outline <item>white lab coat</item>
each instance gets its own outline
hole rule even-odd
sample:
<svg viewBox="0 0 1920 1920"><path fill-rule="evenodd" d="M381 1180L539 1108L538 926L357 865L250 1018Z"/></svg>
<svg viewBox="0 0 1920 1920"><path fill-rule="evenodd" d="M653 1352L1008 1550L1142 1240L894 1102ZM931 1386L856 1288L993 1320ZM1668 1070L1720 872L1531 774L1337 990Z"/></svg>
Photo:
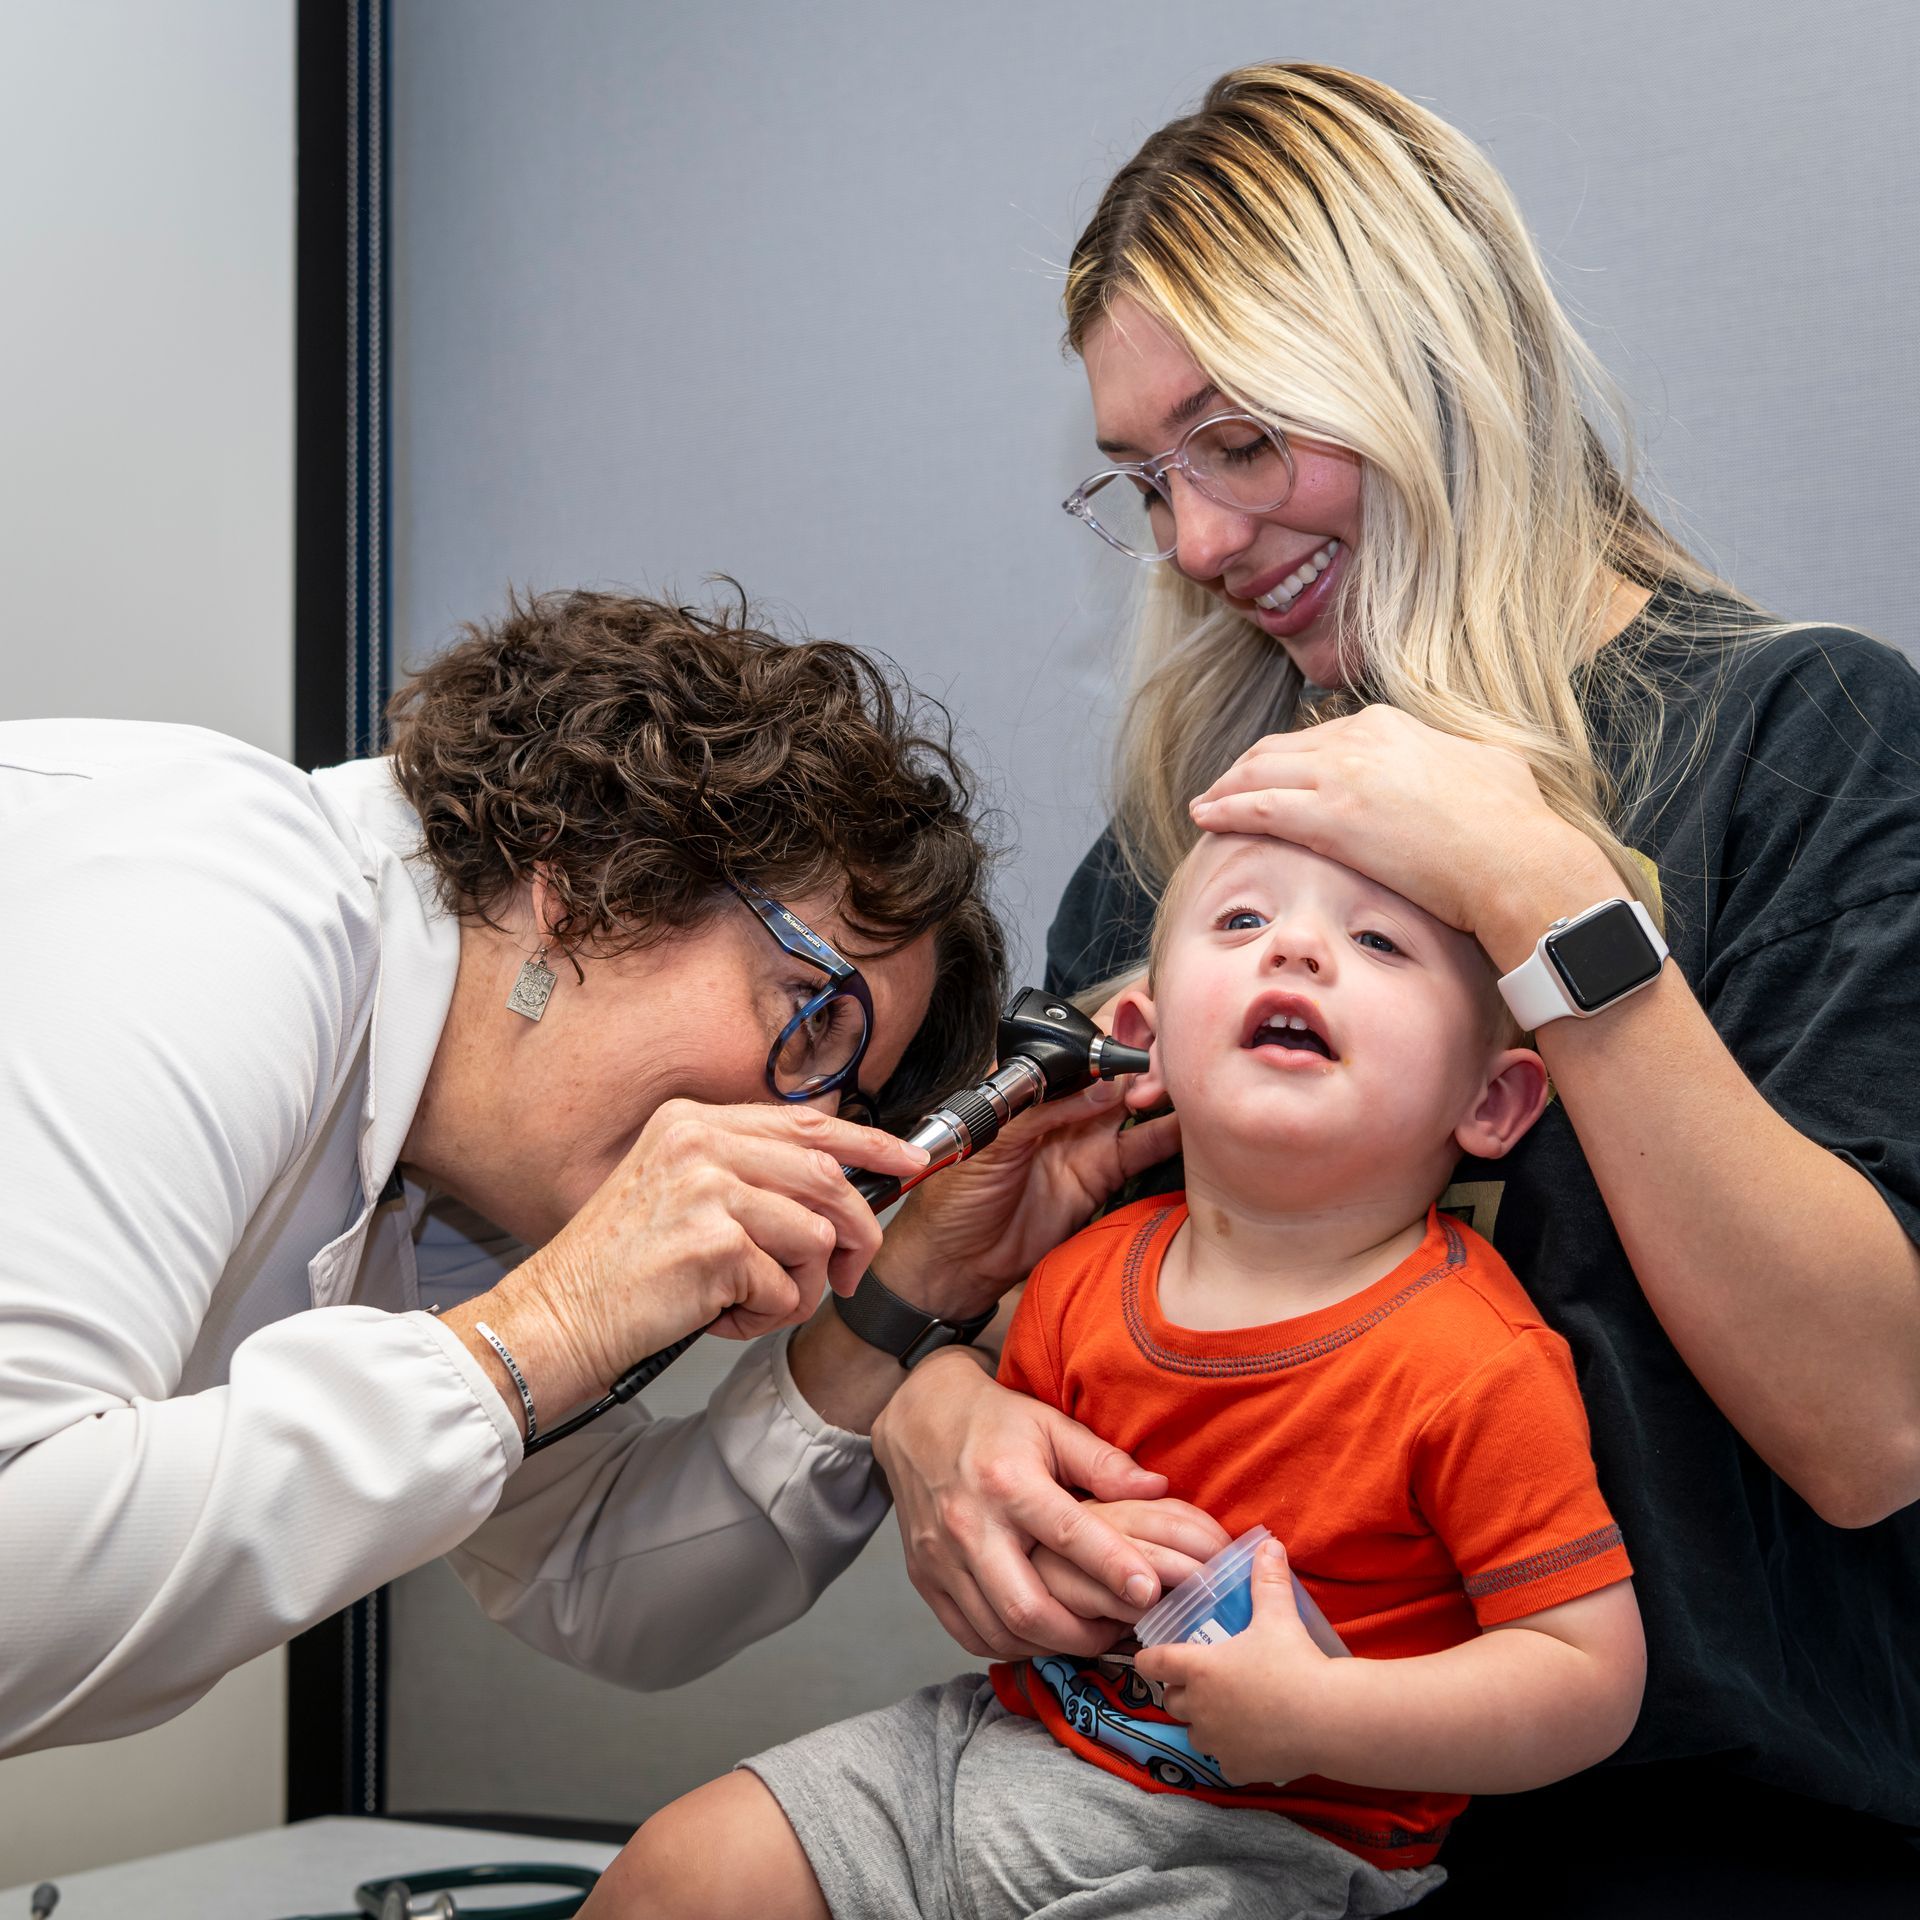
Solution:
<svg viewBox="0 0 1920 1920"><path fill-rule="evenodd" d="M174 726L56 720L0 724L0 864L8 931L0 963L0 1754L125 1734L179 1713L227 1671L397 1575L447 1551L488 1613L543 1650L631 1686L681 1682L799 1614L854 1557L885 1509L868 1442L824 1424L793 1388L782 1336L751 1346L700 1417L652 1422L636 1401L523 1467L515 1420L486 1375L428 1311L493 1283L522 1249L392 1177L452 995L459 935L417 857L418 825L380 760L307 774L218 734Z"/></svg>

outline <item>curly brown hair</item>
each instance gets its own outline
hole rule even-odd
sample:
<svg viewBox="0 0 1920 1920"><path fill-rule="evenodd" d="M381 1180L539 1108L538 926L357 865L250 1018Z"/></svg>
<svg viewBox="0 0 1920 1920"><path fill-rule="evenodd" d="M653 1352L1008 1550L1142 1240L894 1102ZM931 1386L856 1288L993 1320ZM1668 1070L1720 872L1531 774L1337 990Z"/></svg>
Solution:
<svg viewBox="0 0 1920 1920"><path fill-rule="evenodd" d="M878 1100L888 1125L912 1119L990 1062L1006 967L1004 937L986 898L997 851L976 816L974 783L954 751L950 715L884 665L843 643L781 636L754 623L748 599L710 611L599 591L512 595L501 621L475 624L398 691L388 710L397 780L421 820L425 848L449 911L487 921L538 869L552 893L554 939L567 954L627 952L711 918L741 882L784 900L843 890L845 918L874 952L892 951L931 931L936 937L936 979L929 1013Z"/></svg>

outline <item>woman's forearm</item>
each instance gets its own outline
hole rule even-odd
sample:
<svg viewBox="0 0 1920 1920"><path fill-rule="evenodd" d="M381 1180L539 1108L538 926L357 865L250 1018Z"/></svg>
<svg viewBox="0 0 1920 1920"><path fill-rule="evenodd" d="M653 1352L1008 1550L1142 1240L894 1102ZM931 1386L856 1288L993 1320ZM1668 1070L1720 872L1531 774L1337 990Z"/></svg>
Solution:
<svg viewBox="0 0 1920 1920"><path fill-rule="evenodd" d="M1655 984L1591 1020L1559 1019L1540 1030L1537 1042L1643 1291L1689 1369L1744 1438L1816 1510L1836 1525L1866 1525L1920 1497L1920 1256L1870 1180L1789 1125L1752 1085L1720 1039L1676 967L1670 963ZM1570 870L1505 902L1498 919L1477 929L1497 967L1517 966L1550 921L1618 891L1601 873Z"/></svg>
<svg viewBox="0 0 1920 1920"><path fill-rule="evenodd" d="M678 1687L804 1613L860 1552L888 1509L870 1447L833 1427L820 1428L795 1406L777 1342L749 1346L700 1412L653 1418L639 1402L617 1408L560 1447L538 1454L510 1479L491 1516L450 1558L488 1615L543 1652L628 1687Z"/></svg>
<svg viewBox="0 0 1920 1920"><path fill-rule="evenodd" d="M150 1726L186 1708L233 1668L461 1541L495 1508L519 1455L509 1420L430 1318L349 1306L291 1315L253 1334L235 1350L227 1384L162 1399L74 1386L58 1390L73 1415L13 1455L0 1479L0 1641L0 1754L115 1737Z"/></svg>
<svg viewBox="0 0 1920 1920"><path fill-rule="evenodd" d="M823 1420L847 1432L865 1436L907 1376L896 1358L868 1344L846 1326L828 1299L790 1342L788 1360L795 1386Z"/></svg>
<svg viewBox="0 0 1920 1920"><path fill-rule="evenodd" d="M1856 1169L1793 1129L1745 1079L1673 966L1655 987L1614 1010L1620 1031L1602 1036L1597 1022L1561 1021L1540 1037L1543 1052L1643 1291L1692 1373L1754 1449L1824 1517L1838 1525L1866 1525L1920 1497L1920 1257L1877 1190Z"/></svg>
<svg viewBox="0 0 1920 1920"><path fill-rule="evenodd" d="M795 1385L822 1419L851 1433L870 1434L874 1423L908 1375L895 1358L868 1344L847 1327L830 1300L825 1300L810 1322L795 1335L787 1355ZM946 1317L966 1317L979 1309L966 1303L980 1292L952 1273L937 1277L917 1263L904 1245L890 1259L885 1249L876 1267L884 1267L889 1287L902 1297ZM1002 1298L994 1319L974 1343L974 1349L991 1372L1021 1290L1018 1286Z"/></svg>

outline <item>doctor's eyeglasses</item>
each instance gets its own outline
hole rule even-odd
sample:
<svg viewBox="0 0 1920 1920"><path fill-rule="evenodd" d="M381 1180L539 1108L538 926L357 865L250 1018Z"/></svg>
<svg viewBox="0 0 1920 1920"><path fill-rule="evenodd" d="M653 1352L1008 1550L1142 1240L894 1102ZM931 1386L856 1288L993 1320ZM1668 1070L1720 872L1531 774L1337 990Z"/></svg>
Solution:
<svg viewBox="0 0 1920 1920"><path fill-rule="evenodd" d="M808 1101L839 1090L841 1115L862 1124L873 1124L875 1102L857 1087L857 1074L870 1040L873 1016L870 990L861 972L783 905L751 886L730 882L733 890L785 952L828 975L826 987L803 1003L776 1036L766 1064L767 1086L780 1101Z"/></svg>
<svg viewBox="0 0 1920 1920"><path fill-rule="evenodd" d="M1245 514L1269 513L1285 503L1294 488L1295 470L1291 452L1281 429L1246 413L1233 410L1203 419L1190 429L1173 449L1144 461L1116 465L1089 476L1062 504L1063 510L1082 521L1111 546L1137 560L1154 563L1172 558L1178 546L1170 475L1180 472L1197 492L1216 503Z"/></svg>

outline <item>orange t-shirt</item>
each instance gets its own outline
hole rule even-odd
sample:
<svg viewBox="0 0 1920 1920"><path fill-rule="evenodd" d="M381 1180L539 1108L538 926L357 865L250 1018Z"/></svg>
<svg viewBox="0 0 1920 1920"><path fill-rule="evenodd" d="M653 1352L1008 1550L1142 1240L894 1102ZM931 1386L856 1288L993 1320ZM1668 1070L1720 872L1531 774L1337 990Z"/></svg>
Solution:
<svg viewBox="0 0 1920 1920"><path fill-rule="evenodd" d="M1159 1197L1116 1210L1050 1254L1033 1272L1001 1357L1000 1380L1055 1406L1170 1480L1170 1492L1211 1514L1232 1537L1263 1522L1285 1543L1293 1570L1355 1656L1380 1659L1426 1654L1629 1577L1632 1568L1594 1476L1587 1423L1565 1341L1545 1326L1518 1281L1484 1239L1433 1209L1420 1247L1387 1276L1335 1306L1269 1325L1205 1333L1169 1324L1157 1303L1160 1260L1186 1215L1184 1200ZM1056 1657L993 1667L999 1699L1093 1763L1151 1790L1277 1810L1383 1867L1419 1865L1432 1859L1464 1796L1361 1788L1308 1776L1284 1785L1228 1786L1124 1666Z"/></svg>

